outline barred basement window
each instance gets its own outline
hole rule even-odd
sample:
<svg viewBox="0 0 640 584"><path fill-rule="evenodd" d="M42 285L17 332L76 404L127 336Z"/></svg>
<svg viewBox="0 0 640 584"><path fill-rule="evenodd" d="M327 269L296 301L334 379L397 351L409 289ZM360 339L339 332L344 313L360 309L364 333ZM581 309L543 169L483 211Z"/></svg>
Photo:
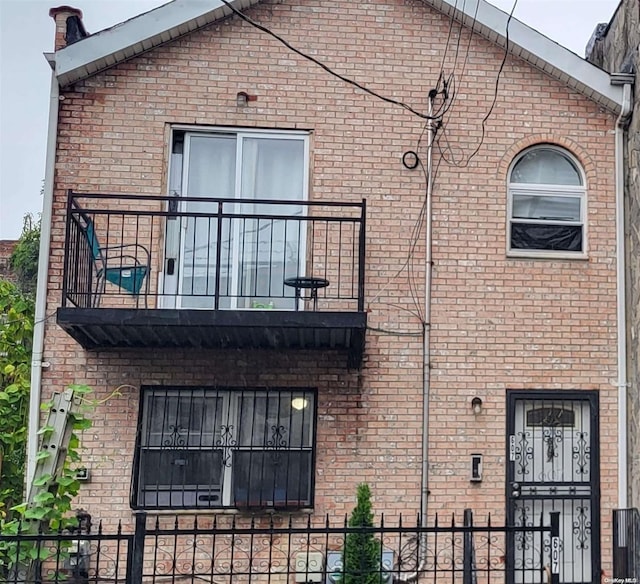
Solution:
<svg viewBox="0 0 640 584"><path fill-rule="evenodd" d="M299 508L312 506L315 429L315 391L307 389L238 390L225 388L163 387L144 387L137 439L132 504L134 508L157 509L198 508Z"/></svg>
<svg viewBox="0 0 640 584"><path fill-rule="evenodd" d="M508 194L509 198L509 216L508 249L512 252L553 252L566 252L583 254L585 250L585 208L586 190L582 171L575 159L562 149L548 145L530 148L519 155L512 166L509 176Z"/></svg>

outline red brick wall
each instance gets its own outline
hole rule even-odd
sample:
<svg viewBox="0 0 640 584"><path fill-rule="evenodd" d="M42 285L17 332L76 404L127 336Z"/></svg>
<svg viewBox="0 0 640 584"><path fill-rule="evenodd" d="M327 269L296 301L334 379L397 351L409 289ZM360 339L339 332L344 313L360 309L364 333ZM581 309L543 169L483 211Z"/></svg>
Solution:
<svg viewBox="0 0 640 584"><path fill-rule="evenodd" d="M12 254L17 243L17 240L0 240L0 279L15 281L15 275L11 269L10 260Z"/></svg>
<svg viewBox="0 0 640 584"><path fill-rule="evenodd" d="M85 352L52 323L48 323L44 357L52 366L44 374L44 396L70 382L87 382L101 399L122 383L133 386L97 410L94 428L85 435L86 455L94 476L82 494L81 505L102 519L126 517L140 384L314 385L319 389L318 454L316 469L316 511L344 513L352 507L356 483L367 480L373 487L375 511L415 513L419 510L422 371L422 345L421 328L403 266L425 193L424 174L403 168L400 157L422 137L421 153L424 157L424 121L337 80L235 17L108 70L62 93L48 312L60 302L65 190L165 194L170 124L188 124L311 130L311 199L367 200L367 307L370 326L401 333L368 332L364 368L347 374L343 358L330 353L279 354L172 351ZM600 390L602 529L606 535L617 492L615 269L613 115L518 59L508 58L502 73L497 103L486 125L483 147L468 164L452 165L436 150L437 181L434 188L430 511L459 512L466 507L503 514L505 486L505 394L508 389ZM266 2L250 11L251 16L339 71L388 96L398 97L425 111L428 93L438 78L449 27L449 19L415 1L377 0L364 4L312 0L296 5ZM588 260L506 258L506 177L509 164L521 149L537 142L552 142L569 148L585 168L588 191ZM439 141L447 160L466 161L481 139L481 122L491 103L503 50L463 30L457 66L456 103L446 116L446 138ZM421 238L415 250L413 264L419 305L424 294L424 246ZM469 483L469 453L484 453L485 481ZM241 110L234 103L238 90L257 95L257 100ZM445 67L452 71L458 30L454 27ZM469 402L476 394L484 399L484 413L474 417ZM459 74L469 46L464 75Z"/></svg>

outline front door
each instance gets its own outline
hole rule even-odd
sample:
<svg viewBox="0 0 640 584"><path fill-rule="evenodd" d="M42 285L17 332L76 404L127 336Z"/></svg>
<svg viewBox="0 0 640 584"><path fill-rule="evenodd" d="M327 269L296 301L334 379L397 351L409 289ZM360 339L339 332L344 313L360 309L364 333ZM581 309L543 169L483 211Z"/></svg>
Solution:
<svg viewBox="0 0 640 584"><path fill-rule="evenodd" d="M599 520L598 392L533 391L521 392L512 391L508 395L508 429L507 516L509 525L524 526L538 525L542 516L545 524L549 525L549 512L560 511L560 550L559 575L561 584L594 584L600 582ZM536 548L527 537L527 532L517 532L510 543L509 558L509 584L522 584L546 581L540 578L549 564L549 541L542 542L542 550Z"/></svg>

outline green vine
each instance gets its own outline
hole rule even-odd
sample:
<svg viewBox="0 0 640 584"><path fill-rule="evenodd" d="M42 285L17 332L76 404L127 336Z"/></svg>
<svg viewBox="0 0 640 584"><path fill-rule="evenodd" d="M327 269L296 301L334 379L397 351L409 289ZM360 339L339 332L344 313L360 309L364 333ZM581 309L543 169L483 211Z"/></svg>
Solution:
<svg viewBox="0 0 640 584"><path fill-rule="evenodd" d="M0 280L0 517L10 519L12 515L11 507L22 500L27 432L28 412L30 385L30 373L34 311L33 301L25 295L11 282Z"/></svg>
<svg viewBox="0 0 640 584"><path fill-rule="evenodd" d="M11 268L16 274L18 286L25 295L34 296L36 288L38 267L39 250L41 227L39 218L37 221L30 213L24 217L23 229L22 233L10 259Z"/></svg>
<svg viewBox="0 0 640 584"><path fill-rule="evenodd" d="M73 391L75 403L80 403L75 412L69 413L69 422L72 429L63 464L55 475L47 474L37 477L32 485L43 489L29 502L24 502L11 508L14 518L0 520L0 534L7 536L18 536L22 534L40 532L59 533L67 531L73 531L78 528L78 519L72 512L72 502L79 492L82 483L76 477L81 466L81 445L79 433L91 427L91 420L87 416L100 402L88 399L91 389L85 385L73 385L68 388ZM0 566L15 566L37 560L46 560L50 552L35 542L20 541L17 539L0 541ZM55 429L51 426L44 425L38 432L42 439L46 440ZM42 448L38 452L36 459L38 465L52 455L49 451ZM54 402L48 402L41 406L44 411L50 410ZM110 395L118 395L118 389ZM57 552L66 555L64 549Z"/></svg>

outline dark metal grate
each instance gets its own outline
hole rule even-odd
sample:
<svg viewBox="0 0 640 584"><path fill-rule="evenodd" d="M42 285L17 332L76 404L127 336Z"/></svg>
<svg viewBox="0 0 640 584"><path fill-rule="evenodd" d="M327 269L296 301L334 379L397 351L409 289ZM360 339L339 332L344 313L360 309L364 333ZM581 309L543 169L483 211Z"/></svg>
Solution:
<svg viewBox="0 0 640 584"><path fill-rule="evenodd" d="M307 389L241 389L186 387L144 387L136 451L134 488L132 494L132 504L135 508L156 509L199 508L303 508L312 506L316 391Z"/></svg>
<svg viewBox="0 0 640 584"><path fill-rule="evenodd" d="M629 509L618 509L613 511L613 576L621 582L640 582L640 511L634 507Z"/></svg>
<svg viewBox="0 0 640 584"><path fill-rule="evenodd" d="M365 201L350 203L191 197L169 197L146 195L81 194L69 192L68 200L62 306L82 307L131 307L218 310L322 310L327 311L364 310ZM320 283L314 290L300 289L291 283L302 278Z"/></svg>
<svg viewBox="0 0 640 584"><path fill-rule="evenodd" d="M598 444L598 401L596 392L556 392L531 390L524 392L509 391L507 493L508 519L510 523L526 526L543 514L558 510L561 518L560 529L563 545L559 550L560 580L577 584L592 584L600 579L600 525L596 518L600 515ZM509 554L517 553L529 545L528 540L514 539ZM507 584L519 584L517 578Z"/></svg>

